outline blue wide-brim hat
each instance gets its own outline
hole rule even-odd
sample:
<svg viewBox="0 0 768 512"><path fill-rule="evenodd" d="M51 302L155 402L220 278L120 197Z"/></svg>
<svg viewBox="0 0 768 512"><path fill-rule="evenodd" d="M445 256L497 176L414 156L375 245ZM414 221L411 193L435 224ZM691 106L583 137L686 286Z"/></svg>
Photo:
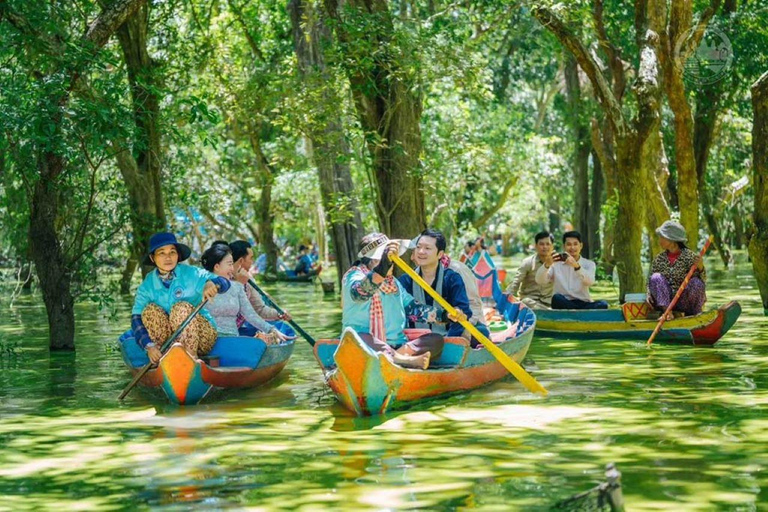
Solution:
<svg viewBox="0 0 768 512"><path fill-rule="evenodd" d="M150 239L148 252L142 261L143 265L156 266L150 257L157 249L169 245L174 245L178 251L179 257L178 261L180 262L188 259L191 253L191 249L187 245L179 243L173 233L163 232L152 235Z"/></svg>

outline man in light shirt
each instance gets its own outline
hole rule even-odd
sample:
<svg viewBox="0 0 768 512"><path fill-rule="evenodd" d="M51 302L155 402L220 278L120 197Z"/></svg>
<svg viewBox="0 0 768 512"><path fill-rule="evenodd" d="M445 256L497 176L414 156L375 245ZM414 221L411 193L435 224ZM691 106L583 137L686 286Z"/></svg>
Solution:
<svg viewBox="0 0 768 512"><path fill-rule="evenodd" d="M545 258L550 257L553 249L554 237L547 230L535 234L536 253L524 259L516 274L515 278L506 291L529 307L536 309L550 309L553 292L553 286L551 282L546 282L543 286L536 281L537 270L544 266Z"/></svg>
<svg viewBox="0 0 768 512"><path fill-rule="evenodd" d="M608 309L608 304L604 301L592 301L589 292L589 288L595 281L595 274L596 266L594 262L580 256L583 245L579 231L568 231L563 236L564 247L566 252L562 254L551 254L545 258L544 264L536 271L536 282L542 286L548 283L553 283L554 287L551 305L553 309Z"/></svg>

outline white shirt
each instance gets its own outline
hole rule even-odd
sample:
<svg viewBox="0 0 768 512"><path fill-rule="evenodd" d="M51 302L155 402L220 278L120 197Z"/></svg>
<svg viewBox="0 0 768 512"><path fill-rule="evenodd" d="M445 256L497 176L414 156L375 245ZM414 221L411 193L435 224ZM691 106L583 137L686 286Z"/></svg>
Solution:
<svg viewBox="0 0 768 512"><path fill-rule="evenodd" d="M536 273L536 282L542 286L550 282L554 283L553 294L561 294L570 299L576 299L588 302L592 302L589 292L589 288L595 281L595 276L596 266L594 262L583 257L580 257L577 262L581 267L578 271L562 262L556 262L548 269L543 265L539 267Z"/></svg>

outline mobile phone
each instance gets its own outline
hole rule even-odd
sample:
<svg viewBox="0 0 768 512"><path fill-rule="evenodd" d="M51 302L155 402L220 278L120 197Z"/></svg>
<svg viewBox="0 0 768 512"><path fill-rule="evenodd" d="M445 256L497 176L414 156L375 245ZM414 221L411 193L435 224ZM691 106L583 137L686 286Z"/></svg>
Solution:
<svg viewBox="0 0 768 512"><path fill-rule="evenodd" d="M568 253L556 253L552 256L554 261L559 261L563 262L567 260L568 256L569 256Z"/></svg>

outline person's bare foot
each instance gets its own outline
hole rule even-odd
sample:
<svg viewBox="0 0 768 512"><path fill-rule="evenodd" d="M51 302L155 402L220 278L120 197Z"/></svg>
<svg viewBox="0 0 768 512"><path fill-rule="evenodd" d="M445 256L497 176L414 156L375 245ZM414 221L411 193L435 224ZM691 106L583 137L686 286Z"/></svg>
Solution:
<svg viewBox="0 0 768 512"><path fill-rule="evenodd" d="M423 354L414 356L406 355L396 352L393 356L393 361L397 364L406 368L427 369L430 363L431 353L427 352Z"/></svg>

